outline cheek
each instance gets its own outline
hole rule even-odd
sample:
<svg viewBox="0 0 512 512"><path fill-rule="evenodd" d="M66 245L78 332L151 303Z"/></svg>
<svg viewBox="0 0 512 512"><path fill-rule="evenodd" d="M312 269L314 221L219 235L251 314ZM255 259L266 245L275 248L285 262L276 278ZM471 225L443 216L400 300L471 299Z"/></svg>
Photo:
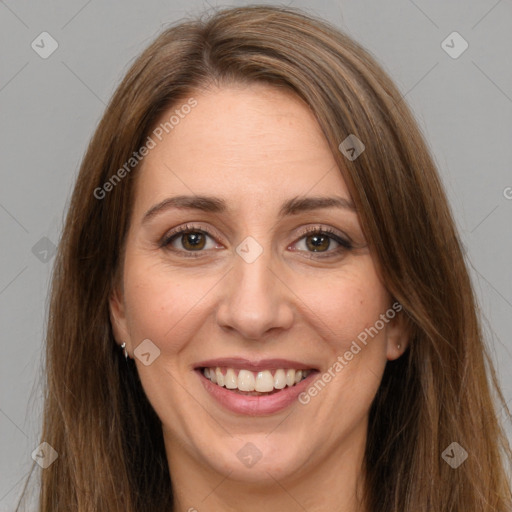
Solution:
<svg viewBox="0 0 512 512"><path fill-rule="evenodd" d="M321 336L328 341L332 351L338 354L349 349L353 340L357 340L358 336L363 333L360 338L364 340L364 333L377 322L381 314L385 313L389 305L389 295L377 276L371 257L364 256L358 261L358 265L342 271L325 279L305 279L297 283L298 295L303 303L300 314L309 319Z"/></svg>
<svg viewBox="0 0 512 512"><path fill-rule="evenodd" d="M149 338L163 351L170 353L178 352L186 342L193 336L201 322L200 317L207 302L207 292L212 289L219 278L208 276L201 276L185 272L181 270L172 272L158 264L148 264L141 258L134 257L131 261L127 261L125 275L125 294L129 329L134 343L134 347L144 339Z"/></svg>
<svg viewBox="0 0 512 512"><path fill-rule="evenodd" d="M380 320L390 306L390 297L377 275L370 259L366 260L361 259L358 266L339 274L336 278L329 279L329 284L321 295L319 283L309 283L305 292L307 296L306 303L314 313L308 313L308 318L315 319L315 330L322 331L323 341L324 366L317 379L301 396L299 401L317 420L317 424L331 424L335 422L336 426L325 438L338 443L340 438L347 435L366 417L379 386L386 363L387 337L387 322ZM305 307L304 314L309 309ZM386 317L389 323L390 317Z"/></svg>

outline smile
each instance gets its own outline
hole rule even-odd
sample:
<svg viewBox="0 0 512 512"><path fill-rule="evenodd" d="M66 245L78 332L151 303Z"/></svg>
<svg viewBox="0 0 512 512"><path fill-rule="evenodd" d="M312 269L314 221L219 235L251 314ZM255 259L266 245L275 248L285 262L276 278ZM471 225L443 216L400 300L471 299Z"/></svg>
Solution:
<svg viewBox="0 0 512 512"><path fill-rule="evenodd" d="M269 359L256 361L243 358L224 358L208 360L196 363L194 369L207 394L218 404L223 408L240 415L258 416L275 414L283 411L298 401L298 396L309 386L319 373L318 369L302 362L283 359Z"/></svg>
<svg viewBox="0 0 512 512"><path fill-rule="evenodd" d="M287 387L292 387L299 383L309 375L314 370L288 369L277 369L271 370L253 371L246 369L242 369L214 367L206 367L201 370L205 377L218 386L244 393L250 395L258 396L264 393L269 394Z"/></svg>

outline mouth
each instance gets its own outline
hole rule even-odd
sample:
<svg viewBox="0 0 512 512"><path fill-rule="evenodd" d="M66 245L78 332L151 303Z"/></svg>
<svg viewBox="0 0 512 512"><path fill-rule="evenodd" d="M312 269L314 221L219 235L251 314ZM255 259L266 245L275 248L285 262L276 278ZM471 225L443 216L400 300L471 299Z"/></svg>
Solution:
<svg viewBox="0 0 512 512"><path fill-rule="evenodd" d="M207 392L220 404L233 412L246 415L262 415L275 413L291 405L312 381L319 370L299 362L277 359L254 362L249 360L232 358L206 361L199 364L194 368Z"/></svg>
<svg viewBox="0 0 512 512"><path fill-rule="evenodd" d="M287 387L292 387L308 377L311 372L316 371L313 369L304 370L300 369L286 369L282 368L258 371L252 371L249 369L241 369L229 367L218 367L200 367L199 369L204 376L214 384L240 394L248 396L262 396L276 393Z"/></svg>

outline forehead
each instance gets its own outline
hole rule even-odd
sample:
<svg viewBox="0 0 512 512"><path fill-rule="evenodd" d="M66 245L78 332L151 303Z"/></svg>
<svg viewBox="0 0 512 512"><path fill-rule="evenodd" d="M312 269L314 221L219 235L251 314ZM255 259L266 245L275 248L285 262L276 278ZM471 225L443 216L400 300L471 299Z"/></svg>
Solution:
<svg viewBox="0 0 512 512"><path fill-rule="evenodd" d="M268 86L258 84L249 86L227 87L191 94L196 106L192 108L182 108L187 104L193 104L186 98L175 104L162 115L157 125L159 137L150 134L156 145L143 160L137 182L136 210L170 195L193 194L223 197L230 202L244 203L251 197L252 204L279 201L292 196L332 194L349 198L348 190L317 120L306 104L292 93Z"/></svg>

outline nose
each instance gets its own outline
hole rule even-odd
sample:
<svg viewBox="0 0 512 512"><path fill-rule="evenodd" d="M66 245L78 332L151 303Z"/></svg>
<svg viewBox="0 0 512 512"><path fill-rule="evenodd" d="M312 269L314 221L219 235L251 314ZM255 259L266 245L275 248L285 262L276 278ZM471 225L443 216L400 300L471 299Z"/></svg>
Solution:
<svg viewBox="0 0 512 512"><path fill-rule="evenodd" d="M236 331L243 339L260 341L266 337L270 331L287 330L292 324L294 315L293 300L294 294L280 275L273 268L271 250L264 250L255 260L251 262L236 254L233 267L226 277L224 291L217 310L217 322L219 326L230 331Z"/></svg>

